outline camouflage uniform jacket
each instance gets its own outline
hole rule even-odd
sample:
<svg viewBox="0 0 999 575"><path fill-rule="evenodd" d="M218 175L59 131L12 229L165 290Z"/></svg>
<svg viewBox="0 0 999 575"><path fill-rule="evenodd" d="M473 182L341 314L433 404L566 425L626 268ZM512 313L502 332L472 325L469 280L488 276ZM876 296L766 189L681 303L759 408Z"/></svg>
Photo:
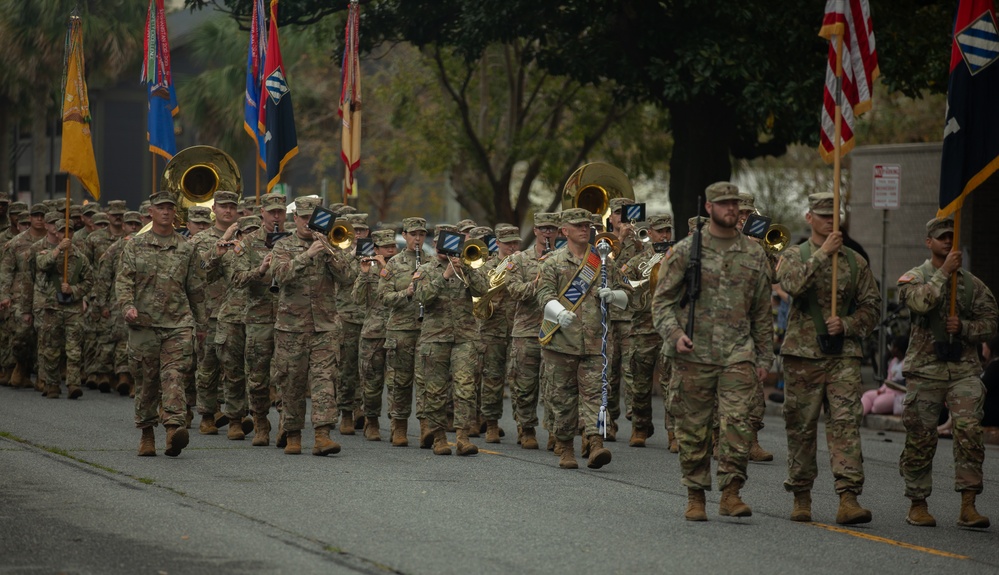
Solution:
<svg viewBox="0 0 999 575"><path fill-rule="evenodd" d="M650 291L650 285L649 278L643 278L639 266L648 262L655 253L652 249L648 249L626 261L621 267L621 273L629 280L634 290L630 308L632 312L632 335L657 334L656 330L652 320L651 305L652 295ZM660 274L664 266L660 264L659 268Z"/></svg>
<svg viewBox="0 0 999 575"><path fill-rule="evenodd" d="M120 255L124 248L125 243L130 240L132 236L125 236L110 246L94 267L96 273L89 299L89 304L101 308L110 308L115 299L114 292L114 283L120 264Z"/></svg>
<svg viewBox="0 0 999 575"><path fill-rule="evenodd" d="M138 319L130 325L144 327L173 328L192 326L201 331L207 330L207 318L205 306L205 293L199 258L193 246L177 233L162 237L151 231L127 241L120 257L120 267L114 283L118 307L123 313L133 306L138 312Z"/></svg>
<svg viewBox="0 0 999 575"><path fill-rule="evenodd" d="M360 272L352 289L352 294L355 305L367 310L367 314L362 327L361 337L368 339L379 339L385 337L385 328L389 315L389 309L377 295L377 290L380 278L378 265L373 263L367 273Z"/></svg>
<svg viewBox="0 0 999 575"><path fill-rule="evenodd" d="M205 301L206 309L211 319L217 319L218 315L226 289L224 281L217 267L220 256L217 255L216 244L223 236L226 230L219 230L215 225L200 232L188 240L195 249L199 259L199 268L205 288Z"/></svg>
<svg viewBox="0 0 999 575"><path fill-rule="evenodd" d="M435 259L419 267L416 274L414 299L424 304L425 314L419 339L420 343L450 343L478 339L477 325L472 314L472 297L478 297L484 294L489 287L484 268L474 269L462 265L459 270L470 284L466 286L457 275L445 280L443 274L450 264Z"/></svg>
<svg viewBox="0 0 999 575"><path fill-rule="evenodd" d="M622 264L626 264L633 258L641 254L645 251L645 244L633 236L621 241L621 250L615 257L613 262L609 262L609 265L620 268ZM615 309L613 316L613 321L632 321L634 312L629 305L629 309L623 310Z"/></svg>
<svg viewBox="0 0 999 575"><path fill-rule="evenodd" d="M406 290L412 281L413 275L416 270L416 258L414 250L404 250L391 258L380 272L380 279L378 287L378 296L391 312L385 326L387 330L420 330L420 323L417 319L418 315L418 304L416 300L406 294ZM425 263L434 258L424 250L421 261Z"/></svg>
<svg viewBox="0 0 999 575"><path fill-rule="evenodd" d="M62 253L54 256L51 252L58 244L51 244L47 238L38 241L34 246L35 262L34 295L33 310L52 309L74 309L82 312L82 300L91 290L93 279L92 268L86 258L73 251L69 257L67 282L71 287L73 303L64 305L57 302L57 294L61 289L64 257Z"/></svg>
<svg viewBox="0 0 999 575"><path fill-rule="evenodd" d="M908 271L899 280L899 301L912 312L910 344L904 360L904 373L935 380L947 380L980 375L982 368L978 356L978 344L988 341L997 330L997 303L992 293L982 281L965 270L959 270L957 304L957 315L961 321L961 331L958 339L963 345L961 361L955 364L937 360L934 349L934 335L926 318L935 313L942 324L949 314L950 286L949 276L938 269L927 278L924 265ZM967 309L966 276L970 277L974 290L970 309Z"/></svg>
<svg viewBox="0 0 999 575"><path fill-rule="evenodd" d="M771 285L766 271L767 261L763 249L740 233L733 241L712 236L705 225L703 233L700 297L696 303L693 351L681 356L686 361L717 366L729 366L744 362L751 362L757 367L770 367L773 358L771 302ZM666 356L677 357L676 343L684 332L689 312L687 304L681 306L686 294L685 274L691 254L692 237L688 236L674 245L660 267L659 279L652 303L653 322L664 341Z"/></svg>
<svg viewBox="0 0 999 575"><path fill-rule="evenodd" d="M511 337L538 337L543 316L543 308L539 305L536 296L537 282L540 278L540 272L542 257L537 255L536 248L516 254L507 265L508 269L506 273L506 295L511 304L515 304L515 311L511 326Z"/></svg>
<svg viewBox="0 0 999 575"><path fill-rule="evenodd" d="M346 285L338 285L336 295L336 305L338 313L342 321L361 326L364 322L367 308L359 305L354 302L353 293L353 284ZM351 274L356 278L360 273L360 260L356 257L350 257Z"/></svg>
<svg viewBox="0 0 999 575"><path fill-rule="evenodd" d="M125 235L123 230L122 234L117 235L113 235L111 228L98 229L88 235L83 246L83 252L88 258L91 264L96 267L104 253L113 243Z"/></svg>
<svg viewBox="0 0 999 575"><path fill-rule="evenodd" d="M509 336L515 310L514 302L506 294L506 289L501 289L492 298L493 312L489 319L478 320L480 338L487 338L495 340L504 340ZM509 270L509 264L513 258L512 254L509 259L494 256L488 260L481 270L486 280L487 290L489 286L488 275L490 271L495 270L502 262L505 269Z"/></svg>
<svg viewBox="0 0 999 575"><path fill-rule="evenodd" d="M241 289L244 299L242 324L271 324L275 323L278 295L270 292L273 279L274 261L264 274L258 272L263 260L271 250L266 243L266 232L262 227L242 238L242 250L233 258L230 289Z"/></svg>
<svg viewBox="0 0 999 575"><path fill-rule="evenodd" d="M224 289L223 297L219 307L218 320L229 323L243 323L245 313L244 310L246 302L246 290L242 287L235 286L232 282L235 265L235 261L238 257L236 248L230 248L224 255L218 258L214 258L216 271L208 274L208 278L218 274L218 280ZM239 254L243 254L244 245L241 239L238 249Z"/></svg>
<svg viewBox="0 0 999 575"><path fill-rule="evenodd" d="M355 279L350 264L351 255L339 250L333 255L324 251L311 258L305 253L313 243L312 238L303 239L295 233L276 242L273 249L272 268L280 286L276 316L275 328L282 331L302 333L335 331L340 327L335 302L336 284L348 285Z"/></svg>
<svg viewBox="0 0 999 575"><path fill-rule="evenodd" d="M603 336L601 302L597 294L602 282L599 272L587 292L575 310L576 319L569 327L560 327L549 342L543 346L545 349L576 356L601 354ZM582 262L567 247L550 253L542 260L540 277L536 297L542 311L549 301L555 300L569 284L575 276ZM618 267L612 260L608 259L606 268L607 274L607 285L612 289L622 289L630 293L631 288L623 283ZM613 305L607 305L608 320L612 321L624 311Z"/></svg>
<svg viewBox="0 0 999 575"><path fill-rule="evenodd" d="M6 250L0 263L0 294L6 294L10 294L12 301L12 308L16 313L23 314L31 313L34 293L33 283L34 279L34 265L32 248L34 244L44 238L36 238L30 234L30 229L16 236L6 244ZM0 298L8 297L3 295Z"/></svg>
<svg viewBox="0 0 999 575"><path fill-rule="evenodd" d="M831 316L832 269L831 257L825 254L810 238L812 255L807 262L801 262L801 246L792 246L783 253L777 269L777 279L781 286L795 300L790 309L784 343L781 348L781 355L816 359L829 357L818 349L816 326L808 305L809 296L806 292L811 288L815 289L823 320ZM846 247L841 247L838 255L837 312L843 323L845 338L841 357L862 357L861 340L866 337L877 324L880 316L881 296L867 262L855 252L851 254L857 266L856 285L851 285L851 268ZM854 301L847 301L852 292Z"/></svg>

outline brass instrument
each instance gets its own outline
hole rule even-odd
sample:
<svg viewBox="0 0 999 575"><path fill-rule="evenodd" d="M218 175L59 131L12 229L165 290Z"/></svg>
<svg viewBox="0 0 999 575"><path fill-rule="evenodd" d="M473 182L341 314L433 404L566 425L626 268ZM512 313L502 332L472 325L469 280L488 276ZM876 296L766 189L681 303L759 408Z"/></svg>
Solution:
<svg viewBox="0 0 999 575"><path fill-rule="evenodd" d="M649 293L654 294L657 285L658 277L658 273L662 262L668 253L663 252L661 253L655 253L647 262L639 264L638 268L643 278L648 280L649 286Z"/></svg>
<svg viewBox="0 0 999 575"><path fill-rule="evenodd" d="M489 255L488 246L482 240L476 239L470 239L465 241L460 258L462 263L476 270L484 265Z"/></svg>
<svg viewBox="0 0 999 575"><path fill-rule="evenodd" d="M577 208L583 208L606 219L609 215L610 199L622 197L634 200L634 192L629 179L625 173L616 167L600 162L596 162L581 166L569 178L563 190L562 197L562 209Z"/></svg>
<svg viewBox="0 0 999 575"><path fill-rule="evenodd" d="M787 247L790 241L790 232L788 228L781 224L771 224L768 229L761 243L765 250L772 253L778 253Z"/></svg>
<svg viewBox="0 0 999 575"><path fill-rule="evenodd" d="M484 296L478 297L473 297L473 316L479 319L485 320L490 318L494 312L494 306L492 299L500 292L506 288L506 266L513 253L501 261L494 269L489 271L487 275L489 282L489 288Z"/></svg>
<svg viewBox="0 0 999 575"><path fill-rule="evenodd" d="M649 236L649 231L647 226L642 226L644 227L637 228L637 236L640 241L647 244L651 240Z"/></svg>
<svg viewBox="0 0 999 575"><path fill-rule="evenodd" d="M353 227L346 219L337 219L334 223L327 236L329 243L341 250L348 250L355 237L355 232Z"/></svg>
<svg viewBox="0 0 999 575"><path fill-rule="evenodd" d="M601 241L606 241L610 246L611 250L610 255L611 259L616 259L619 255L622 249L622 244L615 234L609 232L605 232L596 235L594 239L593 245L597 245L601 243Z"/></svg>

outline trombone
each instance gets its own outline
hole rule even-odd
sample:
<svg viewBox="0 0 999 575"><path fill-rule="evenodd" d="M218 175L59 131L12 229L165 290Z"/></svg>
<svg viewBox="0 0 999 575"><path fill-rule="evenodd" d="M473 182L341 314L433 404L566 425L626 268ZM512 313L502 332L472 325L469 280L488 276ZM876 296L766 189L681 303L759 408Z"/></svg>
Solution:
<svg viewBox="0 0 999 575"><path fill-rule="evenodd" d="M481 267L485 264L489 254L488 247L482 240L476 239L469 239L464 242L459 258L462 265L467 266L473 270ZM453 262L449 256L449 264L459 279L467 288L470 284L465 276L458 267L454 266Z"/></svg>
<svg viewBox="0 0 999 575"><path fill-rule="evenodd" d="M321 242L328 252L332 255L336 255L341 252L348 249L354 240L355 236L355 232L353 227L347 220L341 219L337 219L334 223L328 234L314 231L313 235L315 239Z"/></svg>

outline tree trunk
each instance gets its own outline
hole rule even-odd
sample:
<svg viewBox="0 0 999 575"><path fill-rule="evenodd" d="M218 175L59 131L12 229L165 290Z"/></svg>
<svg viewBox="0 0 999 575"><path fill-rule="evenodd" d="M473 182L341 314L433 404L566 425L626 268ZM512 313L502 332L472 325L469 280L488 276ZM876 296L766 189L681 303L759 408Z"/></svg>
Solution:
<svg viewBox="0 0 999 575"><path fill-rule="evenodd" d="M732 111L715 98L703 97L693 102L674 103L669 105L674 143L673 151L670 161L670 179L669 190L678 238L687 231L686 220L697 215L697 196L703 197L705 189L714 182L728 180L731 175L730 149L735 133ZM702 207L701 214L706 215Z"/></svg>
<svg viewBox="0 0 999 575"><path fill-rule="evenodd" d="M46 127L47 115L43 107L40 111L36 108L32 115L31 136L32 155L31 178L31 199L29 203L36 203L47 197L46 192L45 179L47 168L46 156L47 150Z"/></svg>

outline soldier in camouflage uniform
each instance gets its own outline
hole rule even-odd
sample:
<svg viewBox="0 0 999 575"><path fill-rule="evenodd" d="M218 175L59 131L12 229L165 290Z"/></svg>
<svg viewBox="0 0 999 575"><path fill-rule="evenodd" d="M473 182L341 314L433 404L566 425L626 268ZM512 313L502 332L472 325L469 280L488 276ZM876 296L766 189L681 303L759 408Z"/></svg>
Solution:
<svg viewBox="0 0 999 575"><path fill-rule="evenodd" d="M161 419L167 430L165 455L175 458L188 443L189 437L185 428L187 406L184 381L189 377L196 338L203 341L207 324L203 275L200 270L200 259L193 247L174 231L173 225L176 214L176 201L170 192L162 191L151 196L152 228L146 233L138 235L126 243L121 255L120 269L115 281L117 304L129 326L128 351L136 384L135 413L136 426L142 430L138 456L156 456L154 428Z"/></svg>
<svg viewBox="0 0 999 575"><path fill-rule="evenodd" d="M7 243L0 266L0 293L4 299L0 301L0 309L10 309L14 328L12 332L11 351L15 364L11 374L10 383L12 387L19 388L31 385L30 377L34 366L37 335L32 321L33 273L32 246L46 236L45 218L46 210L45 205L39 203L32 206L29 211L30 227ZM37 385L41 384L40 378Z"/></svg>
<svg viewBox="0 0 999 575"><path fill-rule="evenodd" d="M781 287L794 298L781 351L784 360L785 396L784 412L788 441L789 475L783 486L795 495L792 521L811 521L811 489L818 472L816 462L817 422L824 403L827 410L826 434L836 491L840 498L836 521L842 525L871 522L871 513L856 502L864 483L863 460L859 430L862 417L860 364L862 355L861 342L877 324L880 312L881 296L867 262L842 244L842 233L833 229L834 208L832 193L809 195L809 212L805 215L812 231L807 243L789 248L783 253L777 268L777 278ZM836 261L838 277L835 306L832 301L832 261ZM840 339L839 349L823 345L824 339Z"/></svg>
<svg viewBox="0 0 999 575"><path fill-rule="evenodd" d="M539 386L542 371L540 343L538 337L542 321L542 308L538 303L536 295L540 273L541 260L551 249L558 234L559 214L538 212L534 214L534 231L537 241L532 249L515 254L501 270L506 276L506 293L510 303L514 305L514 317L511 323L511 338L506 376L510 386L511 402L515 420L518 426L518 437L522 449L539 449L535 431L539 423L537 411L539 398L543 393ZM554 449L555 437L550 404L545 401L545 426L549 433L549 450Z"/></svg>
<svg viewBox="0 0 999 575"><path fill-rule="evenodd" d="M626 380L630 385L627 391L631 399L632 431L629 445L635 447L645 447L646 441L654 432L652 417L652 389L655 367L662 350L662 339L653 325L651 307L650 277L643 274L644 268L656 253L650 248L628 260L621 266L621 273L627 277L634 290L631 304L633 315L631 329L631 343L624 361L631 375ZM672 238L673 219L667 215L649 217L647 230L651 244L667 242ZM668 380L668 367L664 366L663 380ZM671 447L674 437L672 430L668 433Z"/></svg>
<svg viewBox="0 0 999 575"><path fill-rule="evenodd" d="M230 421L219 410L219 396L221 389L221 380L220 349L216 341L218 334L218 316L225 290L225 285L221 277L213 277L213 281L207 281L206 270L202 269L203 280L206 287L206 308L209 315L208 329L206 340L197 346L196 398L197 410L202 417L199 426L199 433L203 435L217 435L219 427L226 425ZM236 231L233 226L236 221L238 196L236 192L220 190L214 193L212 210L216 217L214 225L192 237L191 242L202 261L202 265L206 265L216 251L218 242L228 242Z"/></svg>
<svg viewBox="0 0 999 575"><path fill-rule="evenodd" d="M341 414L340 433L344 435L354 435L357 419L363 416L361 410L361 387L359 383L359 346L366 309L354 303L352 285L338 287L336 298L337 311L340 316L343 334L340 344L340 387L337 391L338 408ZM346 216L346 220L354 228L355 239L348 250L352 256L356 253L356 240L368 238L370 231L366 221L368 214L357 213ZM359 257L351 257L352 274L356 276L360 271Z"/></svg>
<svg viewBox="0 0 999 575"><path fill-rule="evenodd" d="M96 230L96 226L93 222L93 216L101 211L100 203L90 202L83 206L81 213L81 220L84 227L76 232L73 239L74 243L84 241L89 234Z"/></svg>
<svg viewBox="0 0 999 575"><path fill-rule="evenodd" d="M0 192L0 236L3 236L11 228L10 209L10 196L5 192Z"/></svg>
<svg viewBox="0 0 999 575"><path fill-rule="evenodd" d="M745 481L752 430L746 414L753 400L757 378L764 376L772 362L772 324L770 304L770 282L766 269L766 257L761 247L738 232L738 188L730 183L720 182L708 186L705 194L709 223L703 227L701 235L701 290L695 307L692 339L685 334L689 312L685 276L692 254L692 237L685 238L675 245L660 268L652 306L653 320L673 365L673 389L669 413L675 420L683 482L688 489L688 504L684 518L690 521L706 521L704 490L711 489L711 428L716 397L721 428L718 483L723 492L719 507L719 515L742 517L751 515L751 508L741 500L739 493Z"/></svg>
<svg viewBox="0 0 999 575"><path fill-rule="evenodd" d="M50 212L47 216L53 225L46 238L35 243L35 269L33 309L37 330L45 336L39 338L38 347L39 378L45 381L45 396L52 399L60 397L61 376L60 371L61 358L65 355L66 379L69 399L76 399L82 395L80 370L82 358L82 316L84 296L89 293L93 279L90 262L72 248L72 230L67 231L63 212ZM63 277L65 253L69 254L65 278Z"/></svg>
<svg viewBox="0 0 999 575"><path fill-rule="evenodd" d="M91 313L89 321L93 331L87 335L93 339L94 343L90 351L89 366L86 370L88 386L97 387L103 392L109 392L111 388L111 375L113 371L113 354L114 344L112 338L113 323L99 314ZM82 251L86 254L93 266L97 268L104 253L113 243L125 235L123 216L127 210L126 202L122 200L113 200L108 203L106 214L109 222L108 227L94 231L88 235Z"/></svg>
<svg viewBox="0 0 999 575"><path fill-rule="evenodd" d="M389 310L381 299L376 296L381 271L398 250L393 229L375 231L372 235L375 248L375 256L371 259L362 259L359 266L359 275L352 290L355 305L367 310L359 342L359 377L362 388L363 408L365 418L364 431L365 438L370 441L381 441L378 419L382 409L382 399L385 383L385 327L389 314Z"/></svg>
<svg viewBox="0 0 999 575"><path fill-rule="evenodd" d="M212 226L211 209L204 206L191 206L188 211L188 217L186 225L189 237L193 237Z"/></svg>
<svg viewBox="0 0 999 575"><path fill-rule="evenodd" d="M11 319L12 315L9 308L0 309L0 385L8 386L15 363L10 350L13 330L17 328ZM7 243L17 235L17 221L27 210L23 202L14 202L8 208L8 226L0 235L0 262L2 262ZM0 199L5 198L6 194L0 191ZM4 283L1 277L0 283Z"/></svg>
<svg viewBox="0 0 999 575"><path fill-rule="evenodd" d="M308 228L308 221L319 204L319 198L296 199L295 233L277 242L272 255L273 273L280 287L275 329L275 352L271 368L271 377L279 389L283 408L283 430L286 434L285 454L301 454L301 433L305 423L307 385L311 388L312 410L311 418L315 432L313 455L322 456L338 453L341 446L330 439L330 431L337 424L336 389L339 373L339 340L341 328L333 297L338 286L349 286L355 277L350 265L353 254L334 248L331 254L315 236L319 235Z"/></svg>
<svg viewBox="0 0 999 575"><path fill-rule="evenodd" d="M406 249L390 259L385 267L381 269L377 296L390 311L386 324L385 345L386 352L385 383L388 393L391 422L391 442L393 446L408 446L407 425L412 411L413 397L413 372L415 359L416 343L420 333L420 323L423 319L422 308L413 298L415 287L413 279L418 263L429 262L429 254L422 249L427 232L425 218L410 217L403 220L402 236L406 243Z"/></svg>
<svg viewBox="0 0 999 575"><path fill-rule="evenodd" d="M424 394L423 412L428 432L421 437L421 447L428 447L428 437L432 437L433 450L436 455L451 455L446 436L446 404L453 390L457 454L463 456L477 454L478 448L469 441L469 427L477 424L476 409L475 367L477 363L477 325L472 319L472 297L482 297L489 287L483 268L474 269L462 263L461 258L438 253L436 258L420 266L414 275L415 290L413 298L424 306L424 316L418 341L415 374L417 392ZM436 231L438 236L445 232L458 232L454 226L438 225Z"/></svg>
<svg viewBox="0 0 999 575"><path fill-rule="evenodd" d="M269 193L261 197L261 227L241 238L242 248L233 259L230 280L230 289L241 290L245 299L242 309L242 323L245 329L244 368L249 406L253 417L254 431L252 446L269 446L271 426L268 417L270 407L271 371L272 358L274 354L274 327L278 285L272 274L272 245L267 234L284 231L286 198L278 193ZM286 440L279 440L279 447L285 447Z"/></svg>
<svg viewBox="0 0 999 575"><path fill-rule="evenodd" d="M608 259L606 267L607 287L602 287L600 260L594 247L589 245L592 223L589 211L579 208L562 211L561 224L567 239L566 249L556 251L543 259L536 297L543 310L541 346L544 363L543 377L554 414L555 434L561 450L559 466L565 469L578 468L574 453L573 440L578 424L582 420L584 446L589 445L588 467L597 469L611 462L611 452L603 446L603 438L598 427L598 412L602 410L603 328L602 305L607 309L607 322L628 305L629 297L618 268ZM607 350L611 348L612 341L607 341ZM609 432L610 420L606 422Z"/></svg>
<svg viewBox="0 0 999 575"><path fill-rule="evenodd" d="M906 306L912 315L910 342L903 366L907 392L902 417L906 430L906 442L900 457L899 470L905 481L905 496L912 501L906 522L919 526L935 526L935 519L929 513L926 501L932 491L932 466L938 439L936 425L945 402L953 421L953 452L955 472L955 490L962 494L962 502L957 524L964 527L987 528L990 524L989 518L979 514L975 507L976 496L983 491L982 467L985 454L981 424L985 389L979 376L982 370L977 349L997 332L997 305L992 293L981 280L962 268L961 250L953 250L954 228L952 220L932 219L926 225L930 259L903 275L898 282L900 302ZM950 315L951 278L956 273L956 315Z"/></svg>

